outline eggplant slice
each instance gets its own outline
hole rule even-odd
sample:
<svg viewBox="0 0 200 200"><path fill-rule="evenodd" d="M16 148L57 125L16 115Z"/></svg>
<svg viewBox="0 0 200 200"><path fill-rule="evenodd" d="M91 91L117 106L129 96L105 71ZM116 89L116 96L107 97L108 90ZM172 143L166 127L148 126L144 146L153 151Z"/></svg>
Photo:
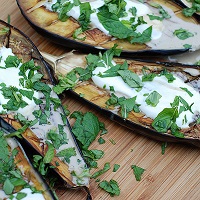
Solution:
<svg viewBox="0 0 200 200"><path fill-rule="evenodd" d="M6 199L12 195L16 196L19 192L24 193L27 195L32 191L34 190L29 189L32 187L35 191L37 193L33 194L32 198L37 198L47 200L52 200L56 199L53 195L52 191L49 189L47 185L41 177L40 175L33 167L25 152L19 142L14 138L4 138L5 135L10 133L1 127L0 130L0 134L1 144L5 149L5 151L3 151L3 156L1 153L1 160L0 158L1 167L0 171L4 174L4 177L10 177L9 181L11 180L11 184L14 184L14 186L13 190L9 191L7 190L3 192L3 190L2 186L5 185L6 179L5 180L1 179L2 183L1 181L0 188L1 198ZM12 180L16 179L17 181L21 181L21 184L15 185L12 181ZM13 151L17 151L16 155ZM13 175L12 177L11 172L12 170ZM14 176L14 172L16 173Z"/></svg>
<svg viewBox="0 0 200 200"><path fill-rule="evenodd" d="M89 177L84 177L81 181L81 179L78 180L75 174L77 169L81 174L82 170L89 171L88 167L85 163L80 150L77 144L64 111L61 104L59 103L56 109L51 102L49 105L49 111L45 111L47 108L47 102L43 99L47 99L48 93L45 93L44 96L39 99L38 107L33 108L35 113L36 108L39 108L38 112L42 111L42 113L47 112L47 118L48 124L39 122L33 124L30 128L30 124L23 126L27 123L15 118L16 112L6 108L8 112L1 114L1 117L13 127L17 131L24 129L26 131L22 132L22 138L33 148L37 151L40 155L45 156L48 151L50 147L49 141L53 144L52 140L48 138L48 144L47 141L47 132L52 130L52 126L54 129L53 134L59 134L58 129L58 125L62 129L63 145L70 145L68 146L62 146L62 150L69 149L73 150L73 155L69 157L68 162L63 159L64 154L59 156L57 153L61 145L61 143L57 148L53 148L51 152L53 155L48 163L53 166L55 170L58 174L66 183L67 187L80 189L86 191L90 197L88 188L89 186ZM29 72L27 76L29 82L30 77L35 77L36 83L38 79L33 75L36 74L36 75L43 76L40 82L44 87L48 87L51 93L51 88L55 83L53 71L49 64L45 62L43 58L35 46L30 39L19 30L3 21L0 21L0 48L11 49L14 55L21 59L20 63L23 63L21 68L26 69L26 65L23 65L24 63L33 61L30 66L35 66L37 70L34 72ZM50 97L59 102L58 96L54 94ZM79 158L81 164L75 165ZM0 123L5 125L4 128L7 127L6 123ZM75 160L70 164L71 158ZM28 108L25 112L31 112ZM1 91L4 86L1 85ZM61 115L63 116L64 121L62 120ZM27 116L25 120L29 120ZM25 73L23 77L26 77ZM28 106L32 103L30 103L26 106ZM26 84L29 84L27 81ZM8 106L8 103L5 104Z"/></svg>
<svg viewBox="0 0 200 200"><path fill-rule="evenodd" d="M158 14L162 18L158 11L159 5L164 8L161 12L166 9L170 9L170 15L178 17L172 18L162 20L167 24L164 24L163 29L160 33L163 32L161 39L155 39L153 43L149 42L142 43L136 42L131 44L128 40L124 39L116 39L116 37L111 36L106 33L95 27L85 31L77 37L85 39L74 39L73 35L76 30L80 28L80 24L73 18L71 17L64 21L60 21L58 18L58 13L47 10L44 4L48 0L35 1L37 0L17 0L17 3L20 9L22 14L32 27L40 34L54 42L69 48L78 50L80 49L85 52L94 52L98 53L99 49L104 50L112 48L116 43L119 48L123 50L122 55L136 56L141 54L156 55L154 54L168 55L182 53L188 51L189 47L182 47L186 44L191 44L191 39L190 41L177 39L172 33L177 29L186 29L190 32L194 31L192 27L196 27L197 31L199 29L197 20L194 18L187 18L182 15L182 8L174 2L172 1L157 0L153 1L146 1L145 6L148 6L155 10ZM195 37L194 41L199 41L200 35L199 33L195 33ZM183 22L188 24L183 25L180 21L175 21L176 18ZM175 25L174 30L167 30L171 27ZM157 5L157 8L152 8L151 4ZM194 49L198 49L197 45ZM195 42L192 43L196 46ZM142 11L145 8L141 8ZM169 37L166 35L170 35ZM171 46L167 46L170 44Z"/></svg>
<svg viewBox="0 0 200 200"><path fill-rule="evenodd" d="M69 89L68 92L72 93L74 96L82 101L86 102L96 108L102 112L112 120L122 125L127 127L136 132L156 140L168 142L182 142L191 144L200 147L200 127L198 123L191 123L189 128L181 128L180 133L181 131L182 136L181 137L173 135L170 131L164 132L160 132L155 130L152 126L152 119L141 112L131 111L126 118L122 117L119 107L113 106L107 106L106 101L110 98L111 94L108 90L97 87L91 79L85 81L79 81L74 87ZM143 70L144 69L148 69L148 74L153 73L158 74L164 70L171 72L181 78L182 81L188 84L192 84L199 91L198 83L199 81L200 70L198 66L193 65L186 65L178 63L162 63L146 62L135 60L126 60L121 58L115 57L114 60L116 64L121 64L127 61L129 70L141 75ZM70 72L77 67L85 68L87 66L86 57L87 55L76 51L72 51L59 57L53 56L49 54L42 52L43 57L49 62L51 62L55 69L58 79L59 76L64 77Z"/></svg>

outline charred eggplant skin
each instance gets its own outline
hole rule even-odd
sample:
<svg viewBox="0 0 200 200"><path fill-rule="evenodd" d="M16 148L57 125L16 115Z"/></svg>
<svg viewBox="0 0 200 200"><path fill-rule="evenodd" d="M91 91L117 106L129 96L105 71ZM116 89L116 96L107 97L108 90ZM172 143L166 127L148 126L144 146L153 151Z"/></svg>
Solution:
<svg viewBox="0 0 200 200"><path fill-rule="evenodd" d="M97 44L89 43L91 42L84 43L79 40L77 40L73 39L72 34L72 33L68 36L63 36L58 33L56 33L56 29L53 31L49 30L44 27L50 23L51 19L46 20L48 21L41 22L41 24L35 20L38 16L30 16L28 12L27 14L27 9L31 8L34 4L38 3L30 0L23 1L21 0L16 0L19 8L22 14L26 20L27 20L31 27L32 27L40 34L51 41L58 44L71 49L81 50L83 52L87 53L91 52L98 53L100 48L102 50L100 51L105 51L112 47L115 44L111 42L107 44L106 42L101 44L102 43ZM135 57L147 54L150 56L161 55L172 55L186 52L190 49L183 48L169 49L152 49L142 44L127 45L122 41L120 41L119 45L122 45L123 50L121 54L123 56L130 57L128 56ZM95 34L96 31L91 30L93 31L87 35L90 35ZM48 12L48 15L52 15L50 14L54 12ZM93 36L91 36L91 40L93 40ZM42 9L45 10L43 6ZM176 1L173 6L175 5Z"/></svg>

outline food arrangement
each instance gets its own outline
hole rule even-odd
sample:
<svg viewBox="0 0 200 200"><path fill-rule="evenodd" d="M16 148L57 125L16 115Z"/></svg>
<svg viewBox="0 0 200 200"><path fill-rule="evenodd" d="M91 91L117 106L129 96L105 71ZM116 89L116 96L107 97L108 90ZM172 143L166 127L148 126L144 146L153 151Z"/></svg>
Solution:
<svg viewBox="0 0 200 200"><path fill-rule="evenodd" d="M43 52L42 54L48 62L54 65L54 71L43 59L37 49L28 38L15 28L1 21L1 66L0 70L2 82L1 86L1 114L0 123L7 135L2 137L21 137L33 148L42 156L37 156L43 164L49 165L64 180L63 195L57 191L62 200L71 195L67 188L79 189L86 192L87 199L91 199L89 187L92 191L93 195L97 197L96 187L98 183L98 190L104 190L111 196L118 196L127 198L128 191L135 194L139 185L144 185L144 190L149 183L153 184L155 177L152 170L153 179L148 168L142 168L135 164L144 165L143 160L151 153L143 154L142 149L135 152L141 153L142 162L135 156L130 158L135 162L130 162L126 149L131 147L131 153L136 151L129 144L133 142L137 150L137 140L133 140L132 135L125 140L126 134L114 132L112 136L121 135L120 141L125 141L120 144L111 138L106 142L107 135L105 130L98 136L98 132L103 126L92 113L86 112L85 116L82 112L75 111L70 117L75 119L72 129L73 134L66 118L67 111L62 106L57 94L64 94L64 102L67 97L83 100L83 108L88 102L89 107L93 107L116 122L131 129L135 133L139 133L156 140L162 141L162 154L164 154L168 142L181 142L193 145L199 147L199 110L198 106L199 94L199 75L198 60L192 65L173 63L163 57L157 57L157 53L167 56L171 54L184 53L179 55L181 61L187 63L190 54L184 52L191 50L198 56L198 21L194 18L184 17L179 6L171 1L132 1L136 9L125 9L123 15L131 12L132 17L139 11L141 7L147 9L147 15L151 22L157 22L158 29L145 22L141 16L136 16L138 19L136 29L148 28L141 34L131 32L128 38L116 38L95 27L84 30L82 22L87 20L77 22L77 17L71 14L77 11L79 6L83 18L87 8L91 6L93 13L101 5L103 13L97 14L104 18L106 9L114 10L116 1L102 6L102 1L94 2L35 1L17 1L22 13L35 30L49 38L55 42L64 46L94 53L93 48L96 54L82 54L82 52L73 51L57 57ZM170 17L169 22L185 21L175 31L170 29L175 39L171 43L176 46L166 47L148 40L159 37L163 31L162 23ZM93 148L97 146L97 142L105 148L105 144L110 141L106 146L110 154L104 160L104 166L98 166L96 161L104 156L104 151L96 149L90 150L89 145L94 141ZM58 30L63 33L71 30L71 21L77 29L73 29L73 35L64 38L56 32ZM136 181L140 182L132 186L134 182L124 169L129 164ZM35 21L47 20L46 16L50 17L47 26L35 25ZM187 161L191 155L184 156L186 172L190 170ZM134 55L138 59L124 59L119 55ZM26 199L26 192L22 191L18 197ZM93 168L98 168L92 176L89 171ZM69 19L64 13L71 8ZM130 28L127 20L122 19L124 25ZM158 167L154 170L159 174L163 166ZM148 150L148 143L139 148ZM119 155L110 150L119 148ZM109 199L110 198L101 192L101 198ZM123 184L119 177L123 177L127 184ZM126 1L120 1L123 10ZM161 38L169 44L169 38ZM8 78L8 72L13 78L12 80ZM191 185L195 186L195 181L190 181ZM147 164L152 167L151 159ZM105 180L103 174L109 174ZM177 164L173 171L176 173ZM46 192L46 185L42 190ZM188 21L191 26L188 30ZM14 85L8 86L12 81ZM89 164L90 168L86 165L85 161ZM29 9L24 13L28 5ZM149 13L149 9L155 11ZM198 173L198 167L194 170ZM174 161L169 165L173 166ZM109 172L113 166L113 171ZM182 198L185 193L181 193ZM133 188L129 189L130 184ZM16 87L19 83L20 87Z"/></svg>
<svg viewBox="0 0 200 200"><path fill-rule="evenodd" d="M165 1L161 0L157 1L148 1L144 2L132 1L105 1L101 0L95 1L56 1L41 0L43 1L35 1L27 0L25 1L17 0L19 7L23 15L34 28L40 33L53 41L70 48L78 49L82 49L82 51L91 50L107 49L112 48L114 44L118 44L118 48L122 49L125 53L135 53L144 52L149 53L170 54L183 52L189 49L194 50L199 49L198 43L194 42L200 39L199 26L195 18L186 18L181 12L182 8L172 1Z"/></svg>

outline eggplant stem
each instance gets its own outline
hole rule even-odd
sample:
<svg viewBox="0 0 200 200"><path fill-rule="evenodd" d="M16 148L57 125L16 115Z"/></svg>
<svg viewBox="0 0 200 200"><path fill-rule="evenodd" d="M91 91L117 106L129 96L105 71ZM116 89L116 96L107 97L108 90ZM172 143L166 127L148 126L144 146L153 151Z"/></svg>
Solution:
<svg viewBox="0 0 200 200"><path fill-rule="evenodd" d="M52 66L54 71L55 71L56 74L57 72L57 66L58 62L66 56L66 54L64 54L60 56L51 55L51 54L44 52L40 52L44 59L48 62L50 62L50 64L54 65Z"/></svg>

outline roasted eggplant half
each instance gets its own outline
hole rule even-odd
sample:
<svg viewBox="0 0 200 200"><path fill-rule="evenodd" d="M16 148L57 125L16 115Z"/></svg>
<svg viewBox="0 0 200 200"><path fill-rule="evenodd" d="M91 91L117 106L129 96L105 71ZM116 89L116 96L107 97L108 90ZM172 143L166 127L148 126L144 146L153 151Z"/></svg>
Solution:
<svg viewBox="0 0 200 200"><path fill-rule="evenodd" d="M61 104L61 101L58 97L52 90L53 85L55 84L52 71L47 63L43 59L37 49L28 37L14 27L0 20L0 54L1 58L0 79L0 85L1 117L17 130L8 136L11 136L21 137L44 157L44 163L52 165L55 170L67 184L67 187L80 188L88 191L89 181L89 170L84 160L72 133L66 117L65 111Z"/></svg>
<svg viewBox="0 0 200 200"><path fill-rule="evenodd" d="M134 0L129 1L125 0L119 1L112 1L104 2L104 0L85 1L85 0L79 2L70 0L63 1L49 0L17 0L18 5L23 15L28 21L33 28L45 37L50 39L54 42L72 49L80 49L86 52L97 52L101 49L104 50L112 48L116 43L121 50L123 54L134 56L143 53L148 53L149 55L162 54L166 55L184 52L189 49L194 50L199 49L200 45L195 42L200 40L200 28L195 18L188 18L183 16L181 7L172 1L157 0L153 1L144 1L144 3Z"/></svg>
<svg viewBox="0 0 200 200"><path fill-rule="evenodd" d="M41 54L50 62L54 63L55 69L59 82L54 88L57 93L67 90L71 92L77 97L89 103L103 112L113 120L138 132L144 135L157 140L172 142L183 142L190 143L199 147L200 143L199 116L200 112L198 106L200 97L199 94L199 80L200 70L198 66L185 65L179 64L161 64L150 62L144 62L132 60L127 60L117 57L121 54L119 49L112 48L101 54L97 55L92 54L84 55L73 51L60 58L44 53Z"/></svg>
<svg viewBox="0 0 200 200"><path fill-rule="evenodd" d="M14 198L19 199L33 199L48 200L52 200L57 199L51 194L53 194L44 181L38 173L33 167L25 152L19 142L14 138L6 138L6 135L10 133L2 128L0 128L1 153L0 156L0 185L0 195L1 199L10 199Z"/></svg>

